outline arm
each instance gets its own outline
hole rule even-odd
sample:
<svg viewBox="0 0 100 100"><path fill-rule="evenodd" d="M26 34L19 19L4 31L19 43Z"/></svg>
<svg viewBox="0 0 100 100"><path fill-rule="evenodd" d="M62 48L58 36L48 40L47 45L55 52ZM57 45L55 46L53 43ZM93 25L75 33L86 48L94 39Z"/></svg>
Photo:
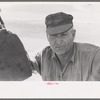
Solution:
<svg viewBox="0 0 100 100"><path fill-rule="evenodd" d="M96 53L93 60L92 67L92 72L91 79L89 80L96 81L100 81L100 48Z"/></svg>
<svg viewBox="0 0 100 100"><path fill-rule="evenodd" d="M32 71L34 74L34 71L37 71L40 75L41 73L41 53L40 52L38 53L33 55L32 60L30 60L32 67ZM28 56L28 58L29 58L29 57Z"/></svg>

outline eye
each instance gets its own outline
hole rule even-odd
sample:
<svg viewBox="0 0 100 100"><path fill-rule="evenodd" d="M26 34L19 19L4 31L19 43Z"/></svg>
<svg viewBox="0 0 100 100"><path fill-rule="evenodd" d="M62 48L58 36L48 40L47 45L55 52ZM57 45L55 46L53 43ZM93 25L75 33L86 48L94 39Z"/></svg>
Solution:
<svg viewBox="0 0 100 100"><path fill-rule="evenodd" d="M66 36L68 35L63 33L62 36Z"/></svg>
<svg viewBox="0 0 100 100"><path fill-rule="evenodd" d="M57 37L57 35L55 34L51 35L48 36L52 37Z"/></svg>
<svg viewBox="0 0 100 100"><path fill-rule="evenodd" d="M58 36L55 35L48 35L50 39L54 39Z"/></svg>

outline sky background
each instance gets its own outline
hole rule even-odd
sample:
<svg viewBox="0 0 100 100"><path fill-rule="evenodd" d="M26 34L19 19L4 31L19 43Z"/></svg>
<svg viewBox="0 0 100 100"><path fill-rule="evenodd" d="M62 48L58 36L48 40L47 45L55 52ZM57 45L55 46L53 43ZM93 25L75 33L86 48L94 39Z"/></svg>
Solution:
<svg viewBox="0 0 100 100"><path fill-rule="evenodd" d="M38 51L45 47L45 46L49 45L47 39L46 40L45 23L45 17L49 14L59 12L63 12L71 14L74 16L73 23L74 21L74 27L76 30L76 36L75 41L80 42L91 43L100 46L100 7L100 2L95 3L87 2L82 3L66 2L44 2L5 2L0 2L1 13L0 13L7 29L13 33L17 34L21 40L23 44L31 59L33 58L33 54Z"/></svg>
<svg viewBox="0 0 100 100"><path fill-rule="evenodd" d="M58 3L38 2L39 3L33 2L0 2L0 8L2 9L1 14L2 17L5 23L7 29L16 34L20 37L24 44L26 49L31 52L34 48L35 47L35 51L39 49L39 48L46 47L44 46L49 44L48 43L46 40L45 25L45 17L49 14L62 11L66 13L72 14L74 17L74 26L76 30L76 37L75 41L82 42L87 42L95 44L100 45L100 38L99 40L100 32L100 27L99 29L100 23L100 3L88 3L90 2L84 3L75 3L71 2L71 3L66 2ZM35 40L37 42L37 46L30 46L33 45ZM42 39L41 45L40 47L40 42ZM38 43L37 41L38 40Z"/></svg>

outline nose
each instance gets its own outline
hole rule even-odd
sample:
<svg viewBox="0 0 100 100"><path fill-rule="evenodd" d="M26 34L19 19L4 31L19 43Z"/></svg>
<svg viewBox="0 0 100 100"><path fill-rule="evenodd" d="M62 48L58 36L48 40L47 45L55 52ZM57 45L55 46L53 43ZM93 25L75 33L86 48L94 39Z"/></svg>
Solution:
<svg viewBox="0 0 100 100"><path fill-rule="evenodd" d="M57 34L56 43L58 44L62 44L63 42L63 41L60 34L58 36Z"/></svg>

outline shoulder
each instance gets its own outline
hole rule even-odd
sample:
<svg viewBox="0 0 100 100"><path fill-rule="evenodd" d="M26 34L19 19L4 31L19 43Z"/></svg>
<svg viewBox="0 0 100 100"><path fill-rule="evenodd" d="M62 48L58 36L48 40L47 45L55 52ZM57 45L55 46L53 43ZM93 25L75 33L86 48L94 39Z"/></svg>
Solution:
<svg viewBox="0 0 100 100"><path fill-rule="evenodd" d="M46 46L46 47L41 49L37 51L35 51L32 53L30 53L34 56L42 56L49 53L49 55L52 51L50 47L51 46Z"/></svg>
<svg viewBox="0 0 100 100"><path fill-rule="evenodd" d="M49 47L51 46L49 46L45 47L42 51L43 52L51 52L53 50Z"/></svg>
<svg viewBox="0 0 100 100"><path fill-rule="evenodd" d="M42 51L42 55L44 56L45 54L45 56L48 55L52 55L52 48L51 50L50 46L45 47Z"/></svg>
<svg viewBox="0 0 100 100"><path fill-rule="evenodd" d="M100 47L96 45L87 43L76 43L77 49L81 51L88 52L93 52L99 49L100 49Z"/></svg>
<svg viewBox="0 0 100 100"><path fill-rule="evenodd" d="M51 46L46 46L48 47L43 48L37 52L36 52L33 54L32 55L31 59L33 60L38 59L36 60L40 61L44 59L48 59L49 58L50 59L52 55L52 51L50 47Z"/></svg>

